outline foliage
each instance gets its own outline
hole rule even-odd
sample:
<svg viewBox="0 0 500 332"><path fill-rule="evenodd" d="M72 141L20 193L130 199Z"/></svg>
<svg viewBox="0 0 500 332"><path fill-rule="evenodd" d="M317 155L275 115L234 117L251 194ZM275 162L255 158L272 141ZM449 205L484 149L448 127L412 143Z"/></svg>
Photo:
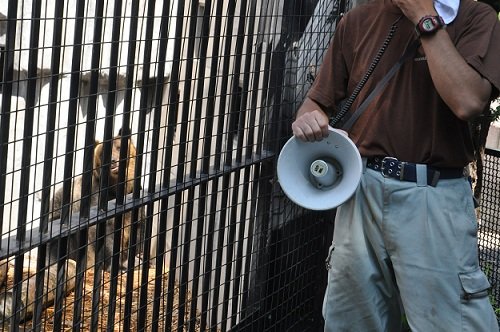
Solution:
<svg viewBox="0 0 500 332"><path fill-rule="evenodd" d="M498 302L491 290L490 288L489 295L489 299L492 306L497 317L500 315L500 307L498 306ZM487 262L484 267L483 270L486 275L490 280L493 279L493 264L489 262Z"/></svg>
<svg viewBox="0 0 500 332"><path fill-rule="evenodd" d="M500 11L500 0L478 0L480 1L488 4L493 7L493 8L498 14Z"/></svg>
<svg viewBox="0 0 500 332"><path fill-rule="evenodd" d="M492 119L492 121L495 121L500 119L500 98L498 98L495 102L497 106L494 109L493 105L494 103L491 104L490 108Z"/></svg>

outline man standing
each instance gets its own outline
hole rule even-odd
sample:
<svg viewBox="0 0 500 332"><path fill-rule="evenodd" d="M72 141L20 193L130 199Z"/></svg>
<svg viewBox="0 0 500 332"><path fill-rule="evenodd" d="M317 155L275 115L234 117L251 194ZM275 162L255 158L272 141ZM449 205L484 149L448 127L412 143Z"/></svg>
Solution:
<svg viewBox="0 0 500 332"><path fill-rule="evenodd" d="M464 169L474 157L468 122L487 109L490 101L498 96L500 88L500 25L494 11L488 5L470 0L374 0L353 9L341 19L320 71L292 126L295 137L305 141L319 141L328 135L329 119L339 111L337 105L351 95L369 67L385 40L390 39L375 69L355 99L346 118L356 110L416 39L420 42L417 49L373 99L348 131L350 138L356 143L366 166L359 186L354 196L338 209L332 246L328 255L329 275L323 310L326 331L379 332L401 331L401 318L404 313L413 332L457 331L486 332L498 331L498 324L488 298L489 281L479 267L477 248L477 230L471 189ZM396 30L387 38L392 25Z"/></svg>

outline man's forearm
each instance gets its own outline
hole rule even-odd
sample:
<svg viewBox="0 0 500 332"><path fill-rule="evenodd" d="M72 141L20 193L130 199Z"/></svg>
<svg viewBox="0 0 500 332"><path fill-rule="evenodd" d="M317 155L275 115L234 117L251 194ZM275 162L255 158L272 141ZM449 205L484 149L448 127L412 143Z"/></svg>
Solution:
<svg viewBox="0 0 500 332"><path fill-rule="evenodd" d="M440 96L459 119L468 120L480 114L486 107L491 94L491 87L490 83L471 67L466 62L458 52L445 29L441 29L432 34L421 38L422 43L433 82ZM392 0L402 11L411 22L416 25L423 16L430 15L438 15L433 4L433 0Z"/></svg>
<svg viewBox="0 0 500 332"><path fill-rule="evenodd" d="M435 86L441 97L459 119L468 120L480 114L486 107L490 97L491 91L491 87L490 83L468 64L458 52L452 42L447 32L443 28L432 35L421 38L422 46L424 50L432 79Z"/></svg>

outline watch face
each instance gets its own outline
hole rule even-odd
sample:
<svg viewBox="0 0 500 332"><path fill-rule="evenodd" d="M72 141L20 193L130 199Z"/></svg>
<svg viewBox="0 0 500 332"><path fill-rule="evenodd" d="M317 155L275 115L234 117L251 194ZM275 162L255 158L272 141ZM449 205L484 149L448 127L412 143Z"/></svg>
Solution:
<svg viewBox="0 0 500 332"><path fill-rule="evenodd" d="M422 29L422 30L427 31L432 31L435 27L436 26L434 22L433 18L427 18L423 20L421 25Z"/></svg>
<svg viewBox="0 0 500 332"><path fill-rule="evenodd" d="M441 17L437 16L424 16L418 23L415 27L418 36L419 35L428 35L432 34L442 27L445 26L443 21Z"/></svg>

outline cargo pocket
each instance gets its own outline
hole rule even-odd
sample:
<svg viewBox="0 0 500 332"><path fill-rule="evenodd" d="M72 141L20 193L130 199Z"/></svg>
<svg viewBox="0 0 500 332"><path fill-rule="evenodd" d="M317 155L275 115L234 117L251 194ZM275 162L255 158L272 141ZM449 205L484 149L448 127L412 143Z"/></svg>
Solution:
<svg viewBox="0 0 500 332"><path fill-rule="evenodd" d="M483 298L488 296L488 291L491 286L486 276L479 267L478 269L470 272L459 273L459 277L461 282L463 293L461 297L462 301L465 302L475 299Z"/></svg>
<svg viewBox="0 0 500 332"><path fill-rule="evenodd" d="M462 321L462 331L472 332L481 331L498 331L498 327L495 328L496 323L496 319L489 300L488 291L491 286L485 274L479 269L469 272L459 273L459 276L462 287L461 301Z"/></svg>

